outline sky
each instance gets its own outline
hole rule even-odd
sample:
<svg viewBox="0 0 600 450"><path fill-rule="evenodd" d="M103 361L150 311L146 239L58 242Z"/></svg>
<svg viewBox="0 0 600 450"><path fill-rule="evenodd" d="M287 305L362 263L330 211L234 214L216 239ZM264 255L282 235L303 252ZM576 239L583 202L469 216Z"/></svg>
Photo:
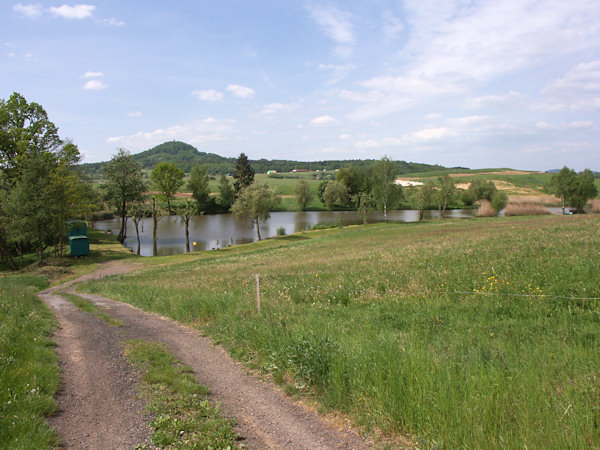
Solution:
<svg viewBox="0 0 600 450"><path fill-rule="evenodd" d="M14 91L43 106L63 137L77 144L86 162L106 161L122 147L135 154L167 141L180 140L205 151L233 158L243 152L253 159L289 159L307 161L333 159L379 159L385 155L398 160L474 168L506 167L527 170L546 170L564 167L600 169L600 0L373 0L365 1L197 0L93 1L82 3L42 0L32 3L3 0L0 6L0 98L7 100Z"/></svg>

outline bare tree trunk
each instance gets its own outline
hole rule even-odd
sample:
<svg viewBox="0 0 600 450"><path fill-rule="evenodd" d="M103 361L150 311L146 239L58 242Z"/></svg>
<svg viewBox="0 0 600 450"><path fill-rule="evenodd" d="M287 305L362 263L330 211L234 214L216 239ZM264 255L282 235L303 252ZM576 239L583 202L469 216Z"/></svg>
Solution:
<svg viewBox="0 0 600 450"><path fill-rule="evenodd" d="M186 245L186 253L188 253L190 252L189 233L189 218L190 220L189 216L185 222L185 227Z"/></svg>
<svg viewBox="0 0 600 450"><path fill-rule="evenodd" d="M255 220L257 232L257 235L259 242L261 239L259 224L259 218L257 217L256 216Z"/></svg>
<svg viewBox="0 0 600 450"><path fill-rule="evenodd" d="M18 268L15 263L13 259L8 246L4 238L4 236L0 235L0 252L5 259L10 269L15 270L19 269Z"/></svg>
<svg viewBox="0 0 600 450"><path fill-rule="evenodd" d="M123 198L122 204L121 217L121 228L118 237L118 241L122 244L123 244L126 238L126 217L127 219L126 212L126 202Z"/></svg>
<svg viewBox="0 0 600 450"><path fill-rule="evenodd" d="M157 256L157 235L158 213L158 208L156 204L156 199L154 198L152 199L153 203L152 207L153 225L153 256Z"/></svg>
<svg viewBox="0 0 600 450"><path fill-rule="evenodd" d="M384 201L384 206L383 204L384 210L384 221L387 222L387 205ZM365 218L365 222L366 224L366 220Z"/></svg>
<svg viewBox="0 0 600 450"><path fill-rule="evenodd" d="M139 233L139 219L137 218L132 219L134 222L136 232L137 242L137 255L140 256L141 250L140 240Z"/></svg>

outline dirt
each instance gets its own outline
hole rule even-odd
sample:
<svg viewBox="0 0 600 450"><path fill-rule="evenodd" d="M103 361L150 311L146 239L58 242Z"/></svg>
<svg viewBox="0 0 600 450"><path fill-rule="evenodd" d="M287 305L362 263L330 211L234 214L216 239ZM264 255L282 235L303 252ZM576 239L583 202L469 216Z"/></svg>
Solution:
<svg viewBox="0 0 600 450"><path fill-rule="evenodd" d="M293 401L275 386L251 375L242 366L231 359L226 352L197 331L170 320L97 295L78 294L106 309L107 314L123 322L123 327L114 327L79 310L55 292L66 289L72 290L78 281L134 270L134 266L121 262L105 265L95 273L40 293L40 297L51 306L59 322L59 328L54 337L61 363L62 385L58 398L59 412L50 420L63 439L63 446L69 448L130 448L147 440L150 433L148 417L143 414L143 403L135 396L135 386L138 376L122 355L120 342L129 339L140 339L164 342L176 357L192 368L198 381L211 389L210 400L221 403L224 414L237 420L236 429L245 448L287 448L310 449L343 448L369 448L373 443L360 436L346 425L334 425L300 403Z"/></svg>

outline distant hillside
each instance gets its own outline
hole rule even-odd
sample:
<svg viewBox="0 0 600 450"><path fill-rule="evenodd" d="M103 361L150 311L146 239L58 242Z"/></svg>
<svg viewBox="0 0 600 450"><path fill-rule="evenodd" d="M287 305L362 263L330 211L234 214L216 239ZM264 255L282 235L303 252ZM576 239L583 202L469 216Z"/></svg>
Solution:
<svg viewBox="0 0 600 450"><path fill-rule="evenodd" d="M205 165L209 174L233 173L236 158L227 158L211 153L201 152L191 145L177 141L170 141L159 145L151 149L135 154L134 158L139 161L143 168L150 170L160 162L172 162L188 174L195 165ZM373 159L363 160L334 160L307 162L301 161L260 159L249 161L257 173L265 173L269 170L275 170L279 172L289 172L295 169L314 170L332 170L349 167L362 167L369 166L377 161ZM444 166L415 163L403 161L396 161L398 168L398 174L405 174L443 169ZM101 177L103 162L101 163L93 163L81 164L81 169L87 174L93 177Z"/></svg>

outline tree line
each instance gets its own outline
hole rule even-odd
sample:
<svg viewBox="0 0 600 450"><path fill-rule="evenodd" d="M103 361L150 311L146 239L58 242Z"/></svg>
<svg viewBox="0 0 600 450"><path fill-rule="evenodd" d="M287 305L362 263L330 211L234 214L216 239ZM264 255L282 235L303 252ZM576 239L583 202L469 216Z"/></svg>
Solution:
<svg viewBox="0 0 600 450"><path fill-rule="evenodd" d="M78 147L70 141L59 137L58 128L51 122L42 106L34 102L28 102L21 94L13 93L8 100L0 99L0 258L12 269L23 267L23 254L34 252L38 254L40 264L44 263L44 250L54 245L56 255L62 256L68 219L85 217L97 208L97 197L89 182L81 177L75 166L80 159Z"/></svg>

